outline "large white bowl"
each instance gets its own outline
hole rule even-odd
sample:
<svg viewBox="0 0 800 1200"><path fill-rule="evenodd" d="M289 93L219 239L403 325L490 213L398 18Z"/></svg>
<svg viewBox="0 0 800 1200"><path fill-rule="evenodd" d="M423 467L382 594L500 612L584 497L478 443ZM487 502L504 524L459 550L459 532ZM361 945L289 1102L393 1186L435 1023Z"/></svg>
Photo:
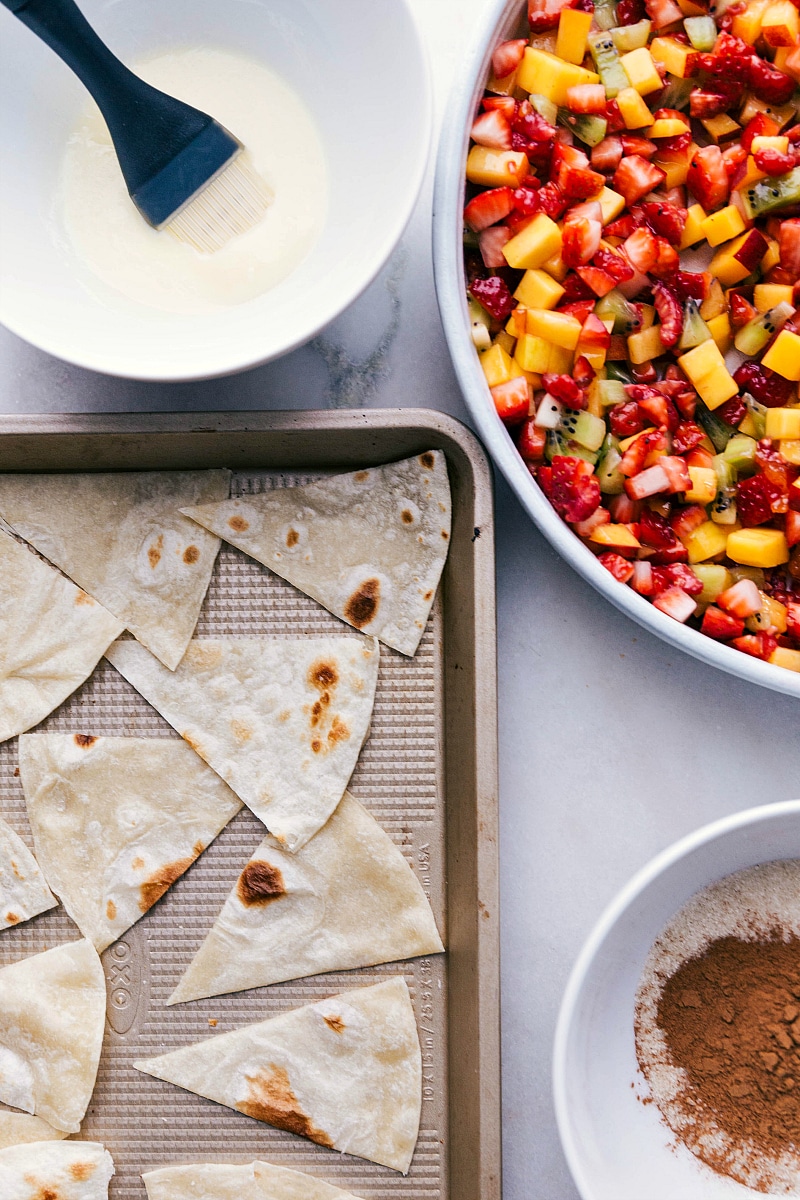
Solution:
<svg viewBox="0 0 800 1200"><path fill-rule="evenodd" d="M447 109L437 161L434 207L434 267L439 307L452 359L467 404L482 440L523 506L540 530L569 564L616 607L659 637L693 656L734 675L800 698L800 674L765 663L717 642L663 614L628 587L618 583L553 510L520 457L507 430L497 416L470 336L462 248L465 167L471 122L484 89L493 48L508 36L516 36L525 10L524 0L493 0L487 6L486 15L461 66Z"/></svg>
<svg viewBox="0 0 800 1200"><path fill-rule="evenodd" d="M637 1070L634 1041L634 998L646 956L662 928L697 891L735 871L777 859L800 858L800 804L799 800L749 809L701 828L657 856L629 883L603 914L577 960L563 999L556 1032L553 1071L555 1107L561 1139L572 1174L584 1200L757 1200L761 1194L713 1172L673 1139L654 1104L645 1105L635 1096L644 1084Z"/></svg>
<svg viewBox="0 0 800 1200"><path fill-rule="evenodd" d="M29 342L72 363L106 373L145 380L191 380L235 372L272 359L302 344L344 310L374 278L401 236L418 194L427 161L431 124L431 90L426 56L405 0L80 0L85 15L124 62L178 47L201 45L244 53L274 70L299 92L314 117L329 160L330 204L325 229L306 261L275 289L252 301L213 315L185 316L102 302L81 286L67 255L58 251L51 233L51 206L64 144L86 102L86 92L66 67L7 11L0 9L0 321Z"/></svg>

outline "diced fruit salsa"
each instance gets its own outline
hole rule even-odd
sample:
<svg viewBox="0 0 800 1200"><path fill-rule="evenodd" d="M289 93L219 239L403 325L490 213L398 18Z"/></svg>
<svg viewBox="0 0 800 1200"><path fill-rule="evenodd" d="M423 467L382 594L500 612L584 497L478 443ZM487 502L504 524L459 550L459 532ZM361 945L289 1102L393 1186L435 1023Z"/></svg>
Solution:
<svg viewBox="0 0 800 1200"><path fill-rule="evenodd" d="M523 459L552 505L613 576L675 619L752 656L800 672L800 40L800 0L719 0L713 13L699 0L528 0L530 35L498 45L483 100L473 123L466 171L465 260L473 336L498 415L510 430ZM689 252L706 270L690 270L684 254Z"/></svg>

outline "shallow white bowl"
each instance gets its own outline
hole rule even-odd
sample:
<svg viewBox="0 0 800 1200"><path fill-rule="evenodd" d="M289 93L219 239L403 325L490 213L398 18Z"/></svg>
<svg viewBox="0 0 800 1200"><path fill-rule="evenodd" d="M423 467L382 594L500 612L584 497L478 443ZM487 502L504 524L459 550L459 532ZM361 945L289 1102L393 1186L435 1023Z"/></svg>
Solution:
<svg viewBox="0 0 800 1200"><path fill-rule="evenodd" d="M566 989L556 1031L553 1074L556 1115L566 1157L583 1200L755 1200L763 1195L715 1173L674 1140L655 1107L636 1100L637 1089L646 1087L637 1069L633 1029L635 993L647 954L662 928L697 891L734 871L777 859L800 858L800 800L749 809L705 826L664 851L639 872L605 911L581 952Z"/></svg>
<svg viewBox="0 0 800 1200"><path fill-rule="evenodd" d="M470 335L463 264L462 241L466 158L472 119L484 89L492 50L501 40L516 35L525 10L524 0L493 0L487 6L485 18L461 64L456 84L447 107L437 163L434 208L434 263L437 293L442 320L454 366L467 404L481 438L526 511L552 545L572 567L616 607L644 627L681 650L734 675L800 698L800 674L765 663L717 642L663 614L627 586L619 584L561 520L530 475L509 434L497 416Z"/></svg>
<svg viewBox="0 0 800 1200"><path fill-rule="evenodd" d="M326 226L306 261L270 293L219 314L188 317L150 310L122 301L117 305L95 298L79 282L68 255L58 250L51 232L51 206L65 142L86 103L86 92L68 69L6 10L0 10L0 321L32 344L80 366L120 376L160 381L199 379L238 371L277 357L308 340L348 306L373 279L399 240L415 203L427 161L431 124L431 93L427 60L405 0L138 0L81 0L82 10L116 54L128 62L175 47L201 45L244 53L274 70L301 94L316 123L328 157L330 200Z"/></svg>

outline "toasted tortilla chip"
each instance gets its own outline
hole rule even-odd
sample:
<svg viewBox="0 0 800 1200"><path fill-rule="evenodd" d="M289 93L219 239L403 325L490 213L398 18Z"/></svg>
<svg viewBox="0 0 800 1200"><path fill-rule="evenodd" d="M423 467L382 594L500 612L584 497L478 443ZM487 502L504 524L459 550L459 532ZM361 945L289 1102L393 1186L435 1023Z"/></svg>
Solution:
<svg viewBox="0 0 800 1200"><path fill-rule="evenodd" d="M190 640L208 587L220 541L180 514L182 506L220 501L229 494L229 470L193 471L0 475L0 514L20 535L113 614L168 667L176 668Z"/></svg>
<svg viewBox="0 0 800 1200"><path fill-rule="evenodd" d="M45 875L80 929L100 953L138 920L192 864L243 805L236 795L185 743L177 739L98 737L82 734L25 734L19 741L20 774L36 848Z"/></svg>
<svg viewBox="0 0 800 1200"><path fill-rule="evenodd" d="M78 1132L94 1087L105 1023L106 995L104 974L97 952L88 940L80 940L34 955L0 969L0 1102L39 1116L57 1129L69 1133Z"/></svg>
<svg viewBox="0 0 800 1200"><path fill-rule="evenodd" d="M19 1145L0 1150L0 1196L5 1200L107 1200L109 1182L114 1173L114 1165L110 1155L101 1144L92 1142L41 1141L24 1145Z"/></svg>
<svg viewBox="0 0 800 1200"><path fill-rule="evenodd" d="M0 743L38 724L86 680L105 651L123 629L122 623L72 583L0 529Z"/></svg>
<svg viewBox="0 0 800 1200"><path fill-rule="evenodd" d="M123 639L106 651L110 661L244 801L286 849L295 852L320 829L340 801L369 728L379 665L379 647L374 640L354 637L285 639L255 638L194 639L174 674L136 643Z"/></svg>
<svg viewBox="0 0 800 1200"><path fill-rule="evenodd" d="M0 819L0 929L12 927L56 906L58 902L48 887L35 859L24 843L5 821Z"/></svg>
<svg viewBox="0 0 800 1200"><path fill-rule="evenodd" d="M448 551L451 526L451 498L445 458L441 451L429 451L400 462L330 477L306 486L285 488L180 510L272 570L349 624L412 657L422 636Z"/></svg>
<svg viewBox="0 0 800 1200"><path fill-rule="evenodd" d="M409 1167L418 1135L421 1106L421 1050L406 980L398 976L368 987L353 990L146 1061L135 1062L133 1067L245 1114L337 1150L365 1158L405 1173Z"/></svg>
<svg viewBox="0 0 800 1200"><path fill-rule="evenodd" d="M359 1200L351 1194L304 1173L258 1161L241 1166L207 1163L163 1168L142 1175L149 1200Z"/></svg>
<svg viewBox="0 0 800 1200"><path fill-rule="evenodd" d="M57 1130L42 1119L28 1114L0 1108L0 1149L7 1147L34 1142L44 1142L64 1139L67 1135L66 1131Z"/></svg>
<svg viewBox="0 0 800 1200"><path fill-rule="evenodd" d="M405 858L367 810L347 792L325 826L293 857L278 847L272 838L265 839L245 866L214 925L170 999L169 1004L261 986L333 970L345 970L440 952L444 950L425 893Z"/></svg>

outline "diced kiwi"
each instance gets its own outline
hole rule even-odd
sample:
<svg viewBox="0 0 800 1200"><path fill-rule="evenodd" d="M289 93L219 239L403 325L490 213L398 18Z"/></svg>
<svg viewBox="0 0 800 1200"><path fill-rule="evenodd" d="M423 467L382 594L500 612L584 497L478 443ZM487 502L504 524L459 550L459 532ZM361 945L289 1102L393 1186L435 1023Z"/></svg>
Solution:
<svg viewBox="0 0 800 1200"><path fill-rule="evenodd" d="M606 374L609 380L615 380L625 384L630 384L633 382L632 377L628 369L620 363L613 361L607 361L605 365Z"/></svg>
<svg viewBox="0 0 800 1200"><path fill-rule="evenodd" d="M742 398L752 418L755 427L757 438L763 438L765 434L767 408L756 400L753 396L748 393L743 393Z"/></svg>
<svg viewBox="0 0 800 1200"><path fill-rule="evenodd" d="M744 191L744 200L746 215L752 220L763 214L800 202L800 167L796 167L785 175L762 180L753 184Z"/></svg>
<svg viewBox="0 0 800 1200"><path fill-rule="evenodd" d="M576 114L565 108L559 108L557 118L558 122L572 131L579 140L591 147L598 145L606 136L608 121L603 117L586 114Z"/></svg>
<svg viewBox="0 0 800 1200"><path fill-rule="evenodd" d="M561 428L563 414L565 410L563 404L546 392L539 404L536 414L536 425L547 430L557 430Z"/></svg>
<svg viewBox="0 0 800 1200"><path fill-rule="evenodd" d="M705 52L711 51L717 38L718 32L714 18L710 16L685 17L684 28L686 33L693 48L698 51Z"/></svg>
<svg viewBox="0 0 800 1200"><path fill-rule="evenodd" d="M721 457L739 474L752 474L756 466L755 458L757 446L756 440L744 434L738 433L730 439Z"/></svg>
<svg viewBox="0 0 800 1200"><path fill-rule="evenodd" d="M690 298L686 302L684 308L684 318L683 329L679 344L679 350L688 350L710 339L712 335L706 323L700 314L699 306L694 299Z"/></svg>
<svg viewBox="0 0 800 1200"><path fill-rule="evenodd" d="M578 410L565 408L562 417L561 430L569 439L576 442L592 452L599 450L603 443L606 433L606 427L603 419L585 410Z"/></svg>
<svg viewBox="0 0 800 1200"><path fill-rule="evenodd" d="M602 408L608 408L626 401L627 397L623 383L616 379L596 379L592 381L589 391L590 399L597 401Z"/></svg>
<svg viewBox="0 0 800 1200"><path fill-rule="evenodd" d="M546 434L545 445L545 458L550 463L554 457L567 455L570 453L567 440L559 431L552 429L548 429Z"/></svg>
<svg viewBox="0 0 800 1200"><path fill-rule="evenodd" d="M689 107L690 96L695 81L691 78L680 78L673 76L668 76L668 81L666 89L659 101L659 106L672 109L683 110Z"/></svg>
<svg viewBox="0 0 800 1200"><path fill-rule="evenodd" d="M554 101L543 95L534 93L529 96L532 107L546 120L552 125L556 124L558 112L558 107Z"/></svg>
<svg viewBox="0 0 800 1200"><path fill-rule="evenodd" d="M471 326L471 334L473 343L479 351L484 351L489 349L491 345L491 336L489 330L491 319L489 315L478 302L470 298L468 305L469 315Z"/></svg>
<svg viewBox="0 0 800 1200"><path fill-rule="evenodd" d="M734 428L723 421L707 408L702 401L698 401L695 415L697 420L711 440L719 454L723 452L728 443L734 435Z"/></svg>
<svg viewBox="0 0 800 1200"><path fill-rule="evenodd" d="M624 491L625 478L619 470L622 457L617 439L611 434L607 434L604 441L595 473L600 484L601 492L607 495L618 495Z"/></svg>
<svg viewBox="0 0 800 1200"><path fill-rule="evenodd" d="M794 312L794 307L786 302L782 302L766 312L760 313L737 331L734 341L735 348L741 352L751 357L759 353L771 338L783 325Z"/></svg>
<svg viewBox="0 0 800 1200"><path fill-rule="evenodd" d="M712 502L710 510L712 522L723 525L734 525L737 518L736 495L736 487L727 487L718 490L717 494Z"/></svg>
<svg viewBox="0 0 800 1200"><path fill-rule="evenodd" d="M617 22L616 4L608 0L599 0L594 7L594 20L600 30L609 30L616 26Z"/></svg>
<svg viewBox="0 0 800 1200"><path fill-rule="evenodd" d="M713 468L717 477L718 488L720 491L724 489L735 485L737 478L736 470L731 461L728 460L726 454L721 453L714 456L713 463Z"/></svg>
<svg viewBox="0 0 800 1200"><path fill-rule="evenodd" d="M613 333L628 336L640 327L641 321L638 310L630 303L618 289L614 288L598 301L595 307L595 313L602 321L614 319ZM630 382L630 378L626 378L625 382Z"/></svg>
<svg viewBox="0 0 800 1200"><path fill-rule="evenodd" d="M619 54L624 54L639 48L647 46L652 24L650 20L644 19L633 24L614 28L610 30L615 46Z"/></svg>
<svg viewBox="0 0 800 1200"><path fill-rule="evenodd" d="M589 35L588 41L589 49L594 62L596 69L606 90L607 97L611 99L615 98L619 92L630 86L630 81L621 63L613 40L609 32L602 30Z"/></svg>
<svg viewBox="0 0 800 1200"><path fill-rule="evenodd" d="M729 568L733 582L737 582L742 579L750 579L760 590L764 589L766 578L763 568L740 565L738 564Z"/></svg>

